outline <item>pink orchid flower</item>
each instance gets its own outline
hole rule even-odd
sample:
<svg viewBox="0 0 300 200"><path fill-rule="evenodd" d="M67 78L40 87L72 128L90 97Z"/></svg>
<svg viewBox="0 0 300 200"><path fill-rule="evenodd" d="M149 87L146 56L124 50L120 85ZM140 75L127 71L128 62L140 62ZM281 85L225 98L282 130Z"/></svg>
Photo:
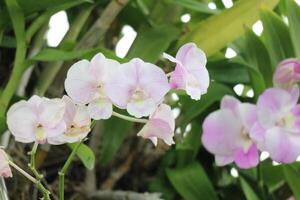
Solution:
<svg viewBox="0 0 300 200"><path fill-rule="evenodd" d="M234 161L240 168L250 168L255 166L259 163L258 156L258 150L256 146L249 137L249 131L257 119L256 112L256 106L248 103L240 103L236 98L225 95L222 100L220 109L208 115L204 121L203 126L202 142L205 148L210 152L215 155L216 164L219 166L224 166Z"/></svg>
<svg viewBox="0 0 300 200"><path fill-rule="evenodd" d="M144 62L141 59L135 58L127 63L123 64L118 69L105 86L106 91L108 96L116 106L123 109L127 109L128 113L138 118L149 115L154 112L157 107L162 101L165 95L169 90L168 80L163 70L160 68L153 64Z"/></svg>
<svg viewBox="0 0 300 200"><path fill-rule="evenodd" d="M65 107L65 103L60 99L50 99L33 95L28 101L22 100L18 102L11 106L7 113L7 121L8 127L11 132L15 137L16 141L27 143L36 141L40 143L45 143L48 138L52 137L56 137L64 133L66 129L66 125L63 119Z"/></svg>
<svg viewBox="0 0 300 200"><path fill-rule="evenodd" d="M295 161L300 154L300 106L297 102L299 97L299 88L295 86L289 91L278 88L271 88L266 90L259 98L257 104L257 108L258 118L257 122L250 131L251 138L257 143L260 150L269 152L270 158L277 162L288 163Z"/></svg>
<svg viewBox="0 0 300 200"><path fill-rule="evenodd" d="M207 61L205 53L200 49L193 43L187 43L180 48L177 53L175 58L167 54L164 54L164 57L177 64L175 68L171 75L170 84L173 89L184 89L191 98L195 100L199 100L201 96L206 93L209 85L209 74L206 68L206 63Z"/></svg>
<svg viewBox="0 0 300 200"><path fill-rule="evenodd" d="M161 104L154 113L150 116L149 120L146 124L137 135L151 140L156 147L158 141L158 137L159 138L163 140L166 144L170 145L174 144L174 139L173 141L175 125L175 120L172 112L171 107L165 104Z"/></svg>
<svg viewBox="0 0 300 200"><path fill-rule="evenodd" d="M109 59L105 58L103 54L99 53L94 56L90 62L86 60L82 60L72 65L68 72L67 77L65 81L65 89L67 93L72 99L75 103L80 104L88 104L88 110L91 117L96 120L103 119L107 119L111 117L112 113L112 104L110 100L107 96L107 91L105 90L105 86L106 82L113 72L120 64L116 61Z"/></svg>
<svg viewBox="0 0 300 200"><path fill-rule="evenodd" d="M286 59L279 63L273 76L273 82L276 87L281 87L279 88L287 89L294 85L295 84L300 81L300 60L296 59Z"/></svg>
<svg viewBox="0 0 300 200"><path fill-rule="evenodd" d="M4 178L12 177L12 173L8 162L8 157L3 149L0 148L0 177L6 177Z"/></svg>
<svg viewBox="0 0 300 200"><path fill-rule="evenodd" d="M61 135L57 137L50 138L48 139L48 143L58 145L56 144L71 143L77 142L79 141L87 136L91 129L90 127L91 123L91 119L88 112L87 107L84 105L77 105L67 96L63 96L63 98L62 98L66 105L66 108L64 116L64 120L67 126L67 129L64 134Z"/></svg>

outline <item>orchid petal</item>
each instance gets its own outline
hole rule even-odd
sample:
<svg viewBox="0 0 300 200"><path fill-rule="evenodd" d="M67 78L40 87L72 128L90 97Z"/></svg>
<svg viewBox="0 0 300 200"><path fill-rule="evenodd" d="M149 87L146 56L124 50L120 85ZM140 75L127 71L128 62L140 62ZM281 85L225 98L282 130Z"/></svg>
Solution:
<svg viewBox="0 0 300 200"><path fill-rule="evenodd" d="M225 156L215 155L215 161L217 166L224 166L233 162L234 160L233 156Z"/></svg>
<svg viewBox="0 0 300 200"><path fill-rule="evenodd" d="M0 149L0 177L6 177L4 178L12 177L12 173L8 162L8 157L4 151L5 150Z"/></svg>
<svg viewBox="0 0 300 200"><path fill-rule="evenodd" d="M234 156L234 160L237 165L238 166L245 169L257 166L259 162L259 156L257 148L255 144L253 144L248 150L246 153L243 149L240 149L236 151Z"/></svg>
<svg viewBox="0 0 300 200"><path fill-rule="evenodd" d="M204 121L203 126L202 142L205 148L211 153L223 156L228 156L232 155L234 150L239 146L236 141L240 139L241 135L242 125L237 119L233 113L228 109L222 109L224 110L219 110L212 113L208 115Z"/></svg>
<svg viewBox="0 0 300 200"><path fill-rule="evenodd" d="M26 101L22 100L12 105L9 109L7 113L7 122L8 128L15 137L16 140L21 142L28 143L35 141L35 126L37 121L37 117L31 107L29 106L28 105Z"/></svg>
<svg viewBox="0 0 300 200"><path fill-rule="evenodd" d="M65 89L67 93L76 103L85 104L86 104L93 100L97 91L97 86L98 82L95 77L93 71L92 71L90 66L90 62L86 60L82 60L72 65L68 72L67 77L65 81Z"/></svg>
<svg viewBox="0 0 300 200"><path fill-rule="evenodd" d="M113 108L112 109L112 104L109 99L105 98L98 98L91 102L88 106L88 112L91 118L95 119L96 120L103 119L107 119L111 117Z"/></svg>
<svg viewBox="0 0 300 200"><path fill-rule="evenodd" d="M288 133L284 130L280 128L276 127L273 128L268 130L267 129L265 136L265 140L267 141L265 144L265 150L269 152L270 154L271 159L272 159L278 162L287 163L291 163L295 161L300 154L300 136L291 134L287 137L285 136L290 133Z"/></svg>

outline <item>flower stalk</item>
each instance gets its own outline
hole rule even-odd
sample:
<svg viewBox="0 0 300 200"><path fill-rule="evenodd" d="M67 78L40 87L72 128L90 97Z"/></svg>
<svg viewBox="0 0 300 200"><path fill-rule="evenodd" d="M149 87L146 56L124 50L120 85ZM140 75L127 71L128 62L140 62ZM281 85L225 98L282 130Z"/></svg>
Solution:
<svg viewBox="0 0 300 200"><path fill-rule="evenodd" d="M50 198L50 194L49 190L46 189L40 181L29 174L13 162L14 161L8 160L9 165L11 166L26 178L35 184L38 189L43 195L43 199L46 200L51 200Z"/></svg>
<svg viewBox="0 0 300 200"><path fill-rule="evenodd" d="M85 138L81 140L77 143L75 147L72 151L68 158L63 167L59 172L59 198L60 200L64 200L64 185L65 175L67 172L77 152L77 151L82 143L85 139Z"/></svg>
<svg viewBox="0 0 300 200"><path fill-rule="evenodd" d="M38 142L35 142L33 146L31 151L29 152L30 158L30 162L29 167L37 179L38 180L40 181L43 177L43 175L42 175L37 171L35 162L36 160L36 153L38 146Z"/></svg>
<svg viewBox="0 0 300 200"><path fill-rule="evenodd" d="M140 119L132 117L127 116L116 112L114 110L112 114L112 115L125 120L133 122L142 123L146 123L149 121L146 119Z"/></svg>

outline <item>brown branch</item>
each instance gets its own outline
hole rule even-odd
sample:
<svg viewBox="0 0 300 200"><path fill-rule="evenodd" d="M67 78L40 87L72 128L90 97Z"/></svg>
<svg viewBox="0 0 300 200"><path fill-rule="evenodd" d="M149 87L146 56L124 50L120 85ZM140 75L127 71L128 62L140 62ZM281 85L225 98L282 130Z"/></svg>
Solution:
<svg viewBox="0 0 300 200"><path fill-rule="evenodd" d="M102 14L89 30L83 37L78 44L75 49L90 48L96 45L101 40L102 40L106 32L109 28L112 23L121 10L125 7L129 0L114 0L109 3L109 4L105 9Z"/></svg>
<svg viewBox="0 0 300 200"><path fill-rule="evenodd" d="M114 187L118 180L120 180L124 175L125 174L130 170L130 167L132 163L133 159L135 155L135 153L130 153L124 163L121 164L116 170L112 172L107 180L102 184L101 189L104 190L110 190Z"/></svg>
<svg viewBox="0 0 300 200"><path fill-rule="evenodd" d="M95 127L90 135L89 145L92 150L95 154L96 158L99 158L100 145L101 141L101 136L103 125L103 121L98 121ZM84 182L84 191L86 194L90 194L96 191L97 188L96 183L96 167L91 170L87 170L86 172L86 176Z"/></svg>
<svg viewBox="0 0 300 200"><path fill-rule="evenodd" d="M119 13L130 0L112 0L109 4L104 10L101 15L89 29L78 43L75 49L80 49L84 48L86 49L97 45L98 42L103 38L105 34L116 17ZM44 94L48 90L50 85L53 83L54 91L60 93L64 92L63 91L62 82L65 78L68 70L70 66L70 62L65 62L69 65L64 65L64 62L57 62L53 63L50 63L51 66L46 66L39 80L40 82L38 90L40 94ZM58 94L56 93L56 95L60 95Z"/></svg>

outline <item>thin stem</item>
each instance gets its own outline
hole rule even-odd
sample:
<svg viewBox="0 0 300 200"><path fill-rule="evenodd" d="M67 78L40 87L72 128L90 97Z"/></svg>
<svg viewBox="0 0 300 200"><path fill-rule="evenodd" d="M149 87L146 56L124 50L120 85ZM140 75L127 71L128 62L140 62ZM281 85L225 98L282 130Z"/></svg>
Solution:
<svg viewBox="0 0 300 200"><path fill-rule="evenodd" d="M46 189L41 183L41 182L33 177L21 168L12 161L10 160L8 160L9 165L13 167L15 169L21 174L36 185L36 186L40 191L43 194L44 200L50 200L50 194L49 190Z"/></svg>
<svg viewBox="0 0 300 200"><path fill-rule="evenodd" d="M13 162L10 160L8 160L9 165L10 165L19 172L25 177L29 180L35 184L37 183L37 180L21 168Z"/></svg>
<svg viewBox="0 0 300 200"><path fill-rule="evenodd" d="M14 94L20 82L23 73L25 69L24 64L26 53L25 30L25 23L24 16L21 9L18 4L13 1L5 0L10 15L17 43L15 55L14 65L9 79L6 85L1 94L0 99L0 124L5 123L5 113L10 101ZM4 131L5 126L1 125L0 128L0 132Z"/></svg>
<svg viewBox="0 0 300 200"><path fill-rule="evenodd" d="M142 123L146 123L149 121L146 119L140 119L131 117L118 113L114 111L113 111L112 115L125 120L133 122Z"/></svg>
<svg viewBox="0 0 300 200"><path fill-rule="evenodd" d="M60 200L64 200L64 185L65 175L69 168L76 154L78 149L82 143L85 139L85 138L81 140L77 143L75 147L72 151L68 158L63 167L59 172L59 198Z"/></svg>
<svg viewBox="0 0 300 200"><path fill-rule="evenodd" d="M38 142L35 142L30 153L29 152L30 156L30 162L29 167L38 180L41 180L43 177L43 175L39 174L38 170L37 172L35 161L36 161L36 153L38 146Z"/></svg>

